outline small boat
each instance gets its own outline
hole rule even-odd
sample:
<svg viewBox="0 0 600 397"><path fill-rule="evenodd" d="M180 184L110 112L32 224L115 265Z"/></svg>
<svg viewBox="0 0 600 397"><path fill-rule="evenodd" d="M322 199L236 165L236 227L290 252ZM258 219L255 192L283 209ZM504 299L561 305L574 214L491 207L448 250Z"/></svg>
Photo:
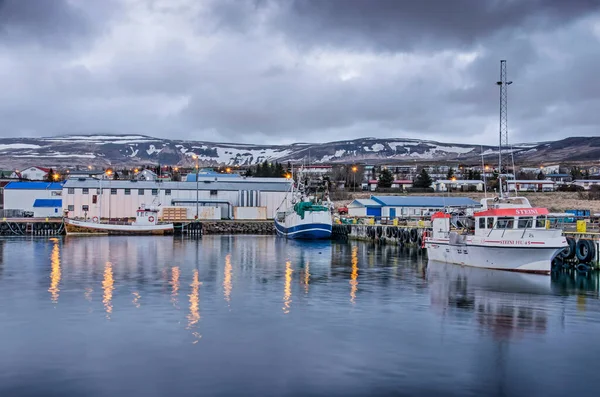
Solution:
<svg viewBox="0 0 600 397"><path fill-rule="evenodd" d="M277 211L276 216L274 221L277 234L280 236L291 239L305 239L309 240L330 239L332 232L332 220L331 211L332 207L326 188L319 199L316 194L312 197L309 197L306 186L302 183L302 177L300 171L298 186L297 190L293 182L290 191L280 206L285 205L289 205L290 201L288 196L291 196L291 206L281 211Z"/></svg>
<svg viewBox="0 0 600 397"><path fill-rule="evenodd" d="M81 220L65 218L65 225L67 234L101 234L118 235L129 234L136 235L147 234L160 235L173 233L173 223L162 223L158 222L158 217L159 209L153 207L149 208L142 206L136 212L136 219L132 222L101 222L98 217L94 217L90 220Z"/></svg>
<svg viewBox="0 0 600 397"><path fill-rule="evenodd" d="M552 261L568 244L560 228L550 228L549 211L545 208L533 208L525 197L482 198L482 208L470 216L456 217L449 213L439 212L432 215L432 234L424 239L424 245L430 260L491 269L519 271L534 273L550 274Z"/></svg>

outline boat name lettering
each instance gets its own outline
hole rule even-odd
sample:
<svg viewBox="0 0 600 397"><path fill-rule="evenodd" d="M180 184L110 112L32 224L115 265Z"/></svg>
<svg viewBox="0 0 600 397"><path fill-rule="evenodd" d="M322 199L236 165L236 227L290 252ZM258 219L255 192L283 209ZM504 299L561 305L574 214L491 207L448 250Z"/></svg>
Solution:
<svg viewBox="0 0 600 397"><path fill-rule="evenodd" d="M534 215L538 214L538 211L535 209L517 209L516 211L516 215Z"/></svg>
<svg viewBox="0 0 600 397"><path fill-rule="evenodd" d="M531 241L527 240L502 240L498 242L503 245L531 245Z"/></svg>

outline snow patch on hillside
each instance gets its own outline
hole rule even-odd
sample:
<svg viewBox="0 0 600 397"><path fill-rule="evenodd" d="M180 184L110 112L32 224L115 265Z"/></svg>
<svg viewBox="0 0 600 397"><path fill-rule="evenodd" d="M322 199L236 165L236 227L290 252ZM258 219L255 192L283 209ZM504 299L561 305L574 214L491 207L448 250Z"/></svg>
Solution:
<svg viewBox="0 0 600 397"><path fill-rule="evenodd" d="M27 144L16 143L12 144L0 144L0 151L4 150L23 149L38 149L42 147L43 146L32 144Z"/></svg>
<svg viewBox="0 0 600 397"><path fill-rule="evenodd" d="M154 153L159 153L164 149L157 149L154 145L150 145L149 147L150 148L146 150L146 152L148 155L152 155Z"/></svg>

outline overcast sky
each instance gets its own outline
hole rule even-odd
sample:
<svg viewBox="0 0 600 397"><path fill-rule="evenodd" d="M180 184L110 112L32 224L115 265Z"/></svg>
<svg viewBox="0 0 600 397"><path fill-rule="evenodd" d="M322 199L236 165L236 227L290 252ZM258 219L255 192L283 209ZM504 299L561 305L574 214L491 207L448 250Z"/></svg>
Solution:
<svg viewBox="0 0 600 397"><path fill-rule="evenodd" d="M600 134L600 1L592 0L247 0L0 0L0 136L43 136L78 133L138 133L171 138L254 143L322 142L363 137L399 138L404 137L468 143L497 143L499 94L497 84L501 59L507 59L509 81L509 126L511 142L527 142Z"/></svg>

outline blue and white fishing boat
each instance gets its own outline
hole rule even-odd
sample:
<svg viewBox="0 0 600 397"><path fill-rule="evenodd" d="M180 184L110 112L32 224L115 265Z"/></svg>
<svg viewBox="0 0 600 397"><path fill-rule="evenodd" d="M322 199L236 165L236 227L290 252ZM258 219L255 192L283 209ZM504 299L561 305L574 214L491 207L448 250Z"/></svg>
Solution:
<svg viewBox="0 0 600 397"><path fill-rule="evenodd" d="M307 196L306 187L302 182L301 172L298 181L298 187L296 190L296 183L292 183L290 191L280 206L285 208L280 211L278 208L275 219L275 226L278 235L284 237L291 239L306 239L311 240L331 238L332 228L331 203L326 189L320 197L316 194L312 197Z"/></svg>

